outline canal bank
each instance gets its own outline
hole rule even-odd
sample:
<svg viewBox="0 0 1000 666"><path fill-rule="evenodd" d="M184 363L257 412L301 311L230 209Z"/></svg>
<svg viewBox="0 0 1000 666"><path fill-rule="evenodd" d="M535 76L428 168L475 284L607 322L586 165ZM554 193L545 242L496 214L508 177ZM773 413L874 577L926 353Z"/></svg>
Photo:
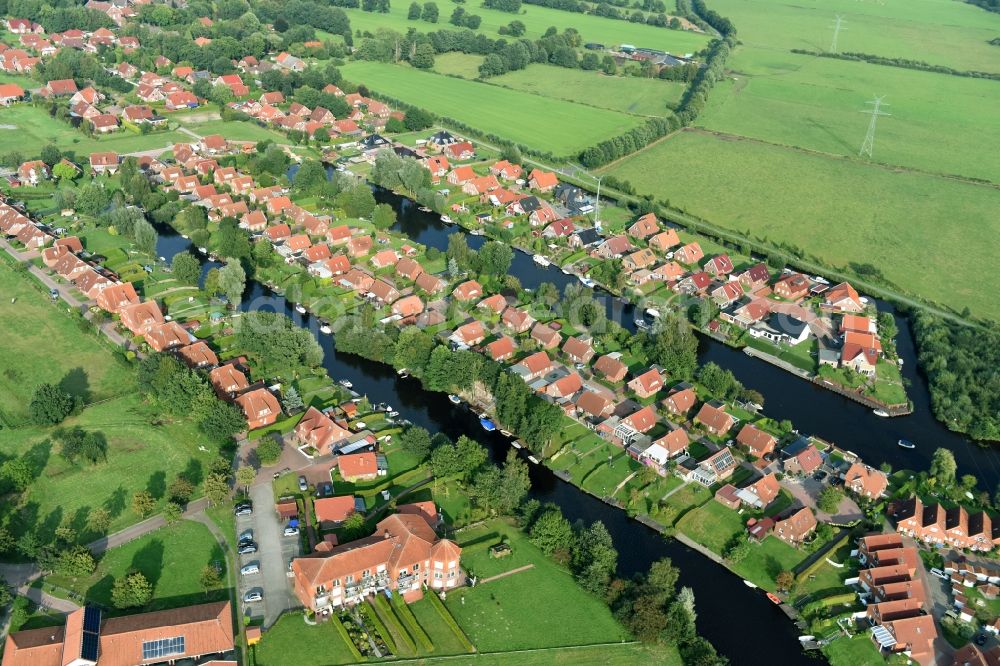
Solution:
<svg viewBox="0 0 1000 666"><path fill-rule="evenodd" d="M747 588L739 577L678 542L666 540L655 530L632 519L624 512L557 478L550 469L541 465L530 465L531 496L542 502L552 502L559 506L568 520L589 523L600 520L609 531L619 552L618 576L628 577L647 570L653 561L668 556L681 571L681 584L692 588L697 599L698 631L734 664L807 664L815 662L800 650L796 629L760 591ZM241 311L261 310L283 313L316 336L325 353L323 365L333 379L349 379L357 392L393 404L408 420L433 432L442 432L454 439L466 434L488 446L495 461L502 462L511 446L511 440L497 431L487 433L481 428L478 417L469 409L451 404L444 394L426 391L417 378L400 378L390 366L335 351L333 337L319 333L319 322L308 314L300 315L291 303L260 284L250 281L240 305ZM161 226L157 252L169 262L177 252L190 251L190 243L171 229ZM769 649L766 655L747 648L763 636L768 636ZM218 264L201 258L205 263L203 274Z"/></svg>

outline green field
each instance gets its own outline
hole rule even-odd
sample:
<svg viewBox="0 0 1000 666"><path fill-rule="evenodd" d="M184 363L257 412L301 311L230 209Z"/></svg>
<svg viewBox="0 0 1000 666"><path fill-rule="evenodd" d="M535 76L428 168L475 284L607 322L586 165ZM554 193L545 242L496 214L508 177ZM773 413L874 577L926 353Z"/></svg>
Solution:
<svg viewBox="0 0 1000 666"><path fill-rule="evenodd" d="M0 154L16 151L28 158L37 156L45 145L53 143L65 153L75 153L78 160L87 158L92 151L112 151L123 153L170 147L174 142L191 140L190 136L174 131L159 132L146 135L135 134L126 130L121 130L109 136L98 138L89 138L65 122L52 118L44 109L23 104L3 109L0 115Z"/></svg>
<svg viewBox="0 0 1000 666"><path fill-rule="evenodd" d="M334 622L326 622L313 626L305 625L301 614L292 612L283 616L266 633L263 640L253 648L256 666L280 666L289 663L289 658L294 656L294 663L298 666L330 666L336 664L348 664L356 662L347 644L335 628Z"/></svg>
<svg viewBox="0 0 1000 666"><path fill-rule="evenodd" d="M631 77L607 76L597 72L563 68L549 65L533 64L526 68L489 79L491 83L539 95L608 109L636 115L651 116L665 116L681 100L686 84L655 79Z"/></svg>
<svg viewBox="0 0 1000 666"><path fill-rule="evenodd" d="M484 59L483 56L458 52L453 52L435 55L433 70L438 73L448 75L459 76L463 78L473 79L478 78L479 74L478 68Z"/></svg>
<svg viewBox="0 0 1000 666"><path fill-rule="evenodd" d="M923 61L959 69L1000 72L1000 59L988 41L1000 35L1000 14L987 12L975 6L951 0L805 0L707 0L709 7L732 20L736 26L740 40L751 50L759 48L762 52L755 56L754 64L762 70L768 66L768 52L793 48L824 51L831 47L835 14L841 15L846 23L838 38L838 51L856 52Z"/></svg>
<svg viewBox="0 0 1000 666"><path fill-rule="evenodd" d="M26 418L28 404L35 389L41 383L62 384L67 391L82 398L88 403L131 392L133 382L131 369L112 359L109 349L93 335L81 332L76 321L66 312L64 303L54 304L32 276L16 274L10 264L0 260L0 284L3 288L4 299L0 311L0 330L4 331L4 353L0 355L0 423L21 424ZM45 341L44 346L39 345L40 339Z"/></svg>
<svg viewBox="0 0 1000 666"><path fill-rule="evenodd" d="M213 134L222 134L227 140L240 141L261 141L268 140L283 143L287 142L285 135L260 126L252 122L242 121L231 121L215 120L206 122L192 123L182 121L181 124L188 129L203 136Z"/></svg>
<svg viewBox="0 0 1000 666"><path fill-rule="evenodd" d="M555 665L578 666L598 665L603 666L634 666L638 664L654 664L658 666L681 666L682 662L674 646L649 646L633 642L613 644L554 648L517 652L493 653L479 653L472 655L407 660L403 662L409 666L420 666L460 664L472 664L476 666L550 666Z"/></svg>
<svg viewBox="0 0 1000 666"><path fill-rule="evenodd" d="M111 591L114 581L132 570L141 571L153 585L154 593L152 602L141 610L148 611L172 608L228 598L228 593L223 587L206 592L200 582L201 569L206 565L216 564L220 567L225 581L226 558L222 549L209 530L200 523L184 520L109 551L103 555L94 574L86 578L72 579L55 575L48 576L45 581L85 596L86 600L112 609Z"/></svg>
<svg viewBox="0 0 1000 666"><path fill-rule="evenodd" d="M535 565L531 569L470 588L463 588L448 594L446 605L478 650L486 652L621 641L629 639L626 631L617 623L604 603L577 586L569 572L548 559L515 528L500 521L491 521L485 525L461 532L457 538L463 547L462 566L480 577L489 577L530 564ZM488 547L498 542L500 534L505 534L513 552L511 556L499 560L489 558Z"/></svg>
<svg viewBox="0 0 1000 666"><path fill-rule="evenodd" d="M708 36L698 33L672 30L533 5L523 5L520 13L516 14L486 8L477 3L466 7L466 13L480 15L483 20L478 31L494 39L500 36L497 29L519 19L527 27L524 38L537 39L552 25L560 31L572 27L579 31L584 41L596 41L610 46L624 43L650 48L655 48L676 54L692 53L701 49L708 41ZM396 2L388 13L366 12L359 9L343 8L350 20L352 29L374 33L380 29L391 29L405 34L411 28L421 32L456 28L447 22L454 8L451 3L438 3L441 18L437 24L406 20L409 3Z"/></svg>
<svg viewBox="0 0 1000 666"><path fill-rule="evenodd" d="M449 117L477 128L486 133L492 133L531 147L559 155L568 155L641 124L641 118L494 86L425 72L405 66L355 60L341 68L344 77L356 83L363 83L371 89L424 108L438 115Z"/></svg>
<svg viewBox="0 0 1000 666"><path fill-rule="evenodd" d="M698 132L683 132L613 165L608 172L632 182L639 192L652 194L712 222L759 239L789 243L840 268L851 262L869 262L880 268L887 279L906 291L960 310L968 306L976 316L1000 317L1000 302L993 296L1000 287L1000 276L982 267L991 266L1000 226L1000 190L919 173L897 172L852 160L821 156L747 140L720 138ZM662 176L664 164L676 165L667 179Z"/></svg>

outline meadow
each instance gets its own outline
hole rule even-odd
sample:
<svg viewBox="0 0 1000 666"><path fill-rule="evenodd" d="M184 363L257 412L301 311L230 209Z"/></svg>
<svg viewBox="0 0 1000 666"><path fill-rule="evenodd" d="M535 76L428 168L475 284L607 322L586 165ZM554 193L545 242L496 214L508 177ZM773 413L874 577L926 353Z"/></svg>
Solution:
<svg viewBox="0 0 1000 666"><path fill-rule="evenodd" d="M709 99L709 104L696 123L701 127L830 153L857 156L867 130L869 116L863 113L875 92L885 97L891 117L879 118L873 160L939 173L1000 181L1000 153L992 148L1000 143L1000 123L995 122L996 109L1000 108L1000 81L967 78L809 56L788 54L790 70L779 76L736 76L718 84Z"/></svg>
<svg viewBox="0 0 1000 666"><path fill-rule="evenodd" d="M640 193L649 193L716 224L756 239L790 243L838 268L854 262L875 264L887 279L906 292L961 310L968 306L974 315L1000 318L1000 302L994 296L1000 288L1000 276L982 267L992 265L1000 221L995 214L1000 207L1000 190L916 172L900 172L849 159L817 155L754 141L690 131L682 132L610 166L605 172L630 181ZM664 165L676 165L664 179Z"/></svg>
<svg viewBox="0 0 1000 666"><path fill-rule="evenodd" d="M686 88L686 84L655 79L631 77L607 76L597 72L563 68L545 64L531 64L527 68L489 79L490 83L547 97L594 106L629 114L645 116L666 116L680 100Z"/></svg>
<svg viewBox="0 0 1000 666"><path fill-rule="evenodd" d="M469 79L473 79L478 78L479 74L478 69L484 59L483 56L458 52L437 54L434 59L434 65L433 70L439 74L457 76Z"/></svg>
<svg viewBox="0 0 1000 666"><path fill-rule="evenodd" d="M203 136L214 134L220 134L233 141L251 141L258 142L268 140L281 143L287 142L285 135L248 121L235 121L213 120L202 122L188 122L182 120L180 124L186 128ZM193 140L188 136L188 141Z"/></svg>
<svg viewBox="0 0 1000 666"><path fill-rule="evenodd" d="M4 300L0 310L0 330L4 331L4 352L0 358L0 420L9 426L23 424L27 417L27 407L35 388L42 383L61 384L66 391L88 403L132 392L134 382L131 369L112 359L109 349L93 335L81 333L77 321L67 313L63 302L53 303L42 289L26 276L17 274L7 261L0 261L0 283L3 287ZM45 341L44 350L38 345L40 339Z"/></svg>
<svg viewBox="0 0 1000 666"><path fill-rule="evenodd" d="M476 82L448 77L403 66L377 62L355 61L340 68L344 77L353 82L366 85L373 90L424 108L436 114L454 119L489 133L557 155L570 155L602 140L619 134L642 123L642 118Z"/></svg>
<svg viewBox="0 0 1000 666"><path fill-rule="evenodd" d="M16 151L27 157L37 155L45 145L54 144L65 153L75 153L78 160L85 160L92 151L112 151L124 153L167 147L178 141L190 141L192 137L174 130L141 135L125 130L121 130L109 136L97 138L89 138L66 122L51 117L46 110L26 104L20 104L4 109L0 115L0 154Z"/></svg>
<svg viewBox="0 0 1000 666"><path fill-rule="evenodd" d="M753 52L753 58L744 58L743 52L729 65L740 71L752 73L769 72L774 50L804 49L824 52L831 47L835 15L840 14L845 22L838 38L838 51L856 52L923 61L965 70L1000 72L1000 59L988 41L1000 35L1000 14L991 13L966 3L944 0L708 0L709 7L733 21L746 52Z"/></svg>
<svg viewBox="0 0 1000 666"><path fill-rule="evenodd" d="M516 14L483 7L478 4L466 7L467 13L481 16L482 22L477 31L495 39L502 37L497 30L516 19L526 25L525 39L537 39L550 27L556 27L560 32L567 28L575 28L585 41L599 42L609 46L623 43L664 50L676 54L694 53L704 47L709 40L708 36L700 33L662 28L533 5L523 5L521 11ZM345 8L353 30L374 33L380 29L389 29L405 33L411 28L424 32L457 28L447 21L455 7L450 3L437 3L441 14L437 24L407 20L409 3L398 2L392 5L389 13L366 12L359 9Z"/></svg>

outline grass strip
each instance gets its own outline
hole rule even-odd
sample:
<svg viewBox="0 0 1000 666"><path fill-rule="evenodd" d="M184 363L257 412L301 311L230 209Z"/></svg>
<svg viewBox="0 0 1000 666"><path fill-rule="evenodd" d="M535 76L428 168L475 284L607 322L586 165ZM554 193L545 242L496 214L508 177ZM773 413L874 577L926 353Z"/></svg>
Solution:
<svg viewBox="0 0 1000 666"><path fill-rule="evenodd" d="M427 590L424 596L430 599L432 604L446 624L449 626L468 652L472 653L476 651L474 646L465 633L457 623L454 618L437 595L433 590Z"/></svg>

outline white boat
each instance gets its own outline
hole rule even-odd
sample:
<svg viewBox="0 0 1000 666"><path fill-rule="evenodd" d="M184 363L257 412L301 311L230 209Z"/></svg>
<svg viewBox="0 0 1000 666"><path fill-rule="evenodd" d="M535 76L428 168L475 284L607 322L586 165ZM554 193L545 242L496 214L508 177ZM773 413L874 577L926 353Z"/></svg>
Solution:
<svg viewBox="0 0 1000 666"><path fill-rule="evenodd" d="M503 435L507 437L511 437L512 435L512 433L511 432L501 428L500 433Z"/></svg>
<svg viewBox="0 0 1000 666"><path fill-rule="evenodd" d="M344 387L349 389L353 387L353 383L348 380L344 379L338 381L339 384Z"/></svg>
<svg viewBox="0 0 1000 666"><path fill-rule="evenodd" d="M884 410L880 409L875 409L874 411L873 409L873 414L880 417L888 417L889 413Z"/></svg>
<svg viewBox="0 0 1000 666"><path fill-rule="evenodd" d="M207 248L203 247L199 247L198 250L201 254L205 255L208 253Z"/></svg>
<svg viewBox="0 0 1000 666"><path fill-rule="evenodd" d="M469 231L470 235L477 236L483 236L485 232L481 229L476 228L478 229L473 229Z"/></svg>
<svg viewBox="0 0 1000 666"><path fill-rule="evenodd" d="M441 221L447 224L452 224L454 223L452 219L447 215L441 215Z"/></svg>
<svg viewBox="0 0 1000 666"><path fill-rule="evenodd" d="M320 328L321 333L328 335L332 334L332 330L329 325L324 324Z"/></svg>
<svg viewBox="0 0 1000 666"><path fill-rule="evenodd" d="M461 400L458 396L453 394L449 394L448 399L451 403L456 405L461 404Z"/></svg>
<svg viewBox="0 0 1000 666"><path fill-rule="evenodd" d="M532 257L534 262L542 266L549 266L551 262L545 257L539 254L536 254Z"/></svg>
<svg viewBox="0 0 1000 666"><path fill-rule="evenodd" d="M512 446L516 449L520 449L522 448L522 444L518 441L514 441L513 443L512 441Z"/></svg>
<svg viewBox="0 0 1000 666"><path fill-rule="evenodd" d="M400 412L396 411L390 411L389 413L388 411L388 416L394 418L398 416Z"/></svg>
<svg viewBox="0 0 1000 666"><path fill-rule="evenodd" d="M393 410L392 406L390 405L386 405L382 408L386 412L392 412Z"/></svg>
<svg viewBox="0 0 1000 666"><path fill-rule="evenodd" d="M188 235L184 234L181 234L181 237L186 240L189 239Z"/></svg>
<svg viewBox="0 0 1000 666"><path fill-rule="evenodd" d="M539 464L539 463L538 459L534 456L529 454L528 459L529 461L535 464Z"/></svg>
<svg viewBox="0 0 1000 666"><path fill-rule="evenodd" d="M649 328L649 324L645 321L641 319L634 319L634 323L637 328L641 330L646 330Z"/></svg>
<svg viewBox="0 0 1000 666"><path fill-rule="evenodd" d="M751 588L753 589L757 589L758 587L757 585L748 580L744 579L743 582L746 586Z"/></svg>
<svg viewBox="0 0 1000 666"><path fill-rule="evenodd" d="M915 449L916 445L912 442L908 440L904 439L898 439L898 446L902 448L909 449Z"/></svg>
<svg viewBox="0 0 1000 666"><path fill-rule="evenodd" d="M655 318L659 318L661 315L659 311L657 309L653 308L646 308L645 313Z"/></svg>
<svg viewBox="0 0 1000 666"><path fill-rule="evenodd" d="M589 288L594 288L596 285L595 281L589 278L584 277L580 276L579 279L581 283L585 286Z"/></svg>
<svg viewBox="0 0 1000 666"><path fill-rule="evenodd" d="M818 283L829 285L829 281L821 276L813 276L813 280Z"/></svg>
<svg viewBox="0 0 1000 666"><path fill-rule="evenodd" d="M425 206L421 206L417 209L421 212L428 213L432 212L430 208Z"/></svg>
<svg viewBox="0 0 1000 666"><path fill-rule="evenodd" d="M306 309L303 305L299 304L296 304L294 309L295 309L297 313L304 314L306 313Z"/></svg>

